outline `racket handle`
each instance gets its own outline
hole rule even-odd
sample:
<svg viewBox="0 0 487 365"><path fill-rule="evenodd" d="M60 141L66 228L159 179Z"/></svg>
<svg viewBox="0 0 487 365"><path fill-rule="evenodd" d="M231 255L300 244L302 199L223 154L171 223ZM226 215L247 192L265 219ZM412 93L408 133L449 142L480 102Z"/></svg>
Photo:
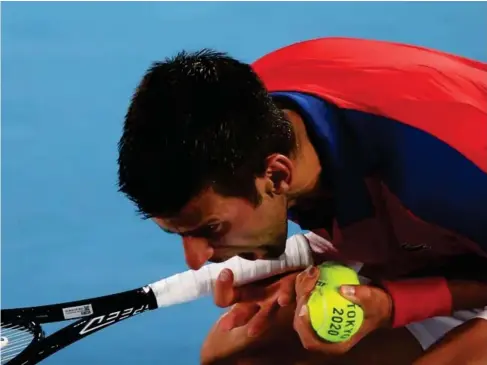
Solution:
<svg viewBox="0 0 487 365"><path fill-rule="evenodd" d="M163 307L192 301L204 296L211 295L217 278L222 269L226 268L231 269L234 275L234 280L237 286L256 281L293 269L305 268L313 263L312 256L309 243L305 236L300 233L289 238L286 243L286 250L277 260L261 260L251 261L243 259L239 257L234 257L222 263L210 264L204 266L198 270L189 270L169 277L149 285L156 297L157 301L158 307Z"/></svg>

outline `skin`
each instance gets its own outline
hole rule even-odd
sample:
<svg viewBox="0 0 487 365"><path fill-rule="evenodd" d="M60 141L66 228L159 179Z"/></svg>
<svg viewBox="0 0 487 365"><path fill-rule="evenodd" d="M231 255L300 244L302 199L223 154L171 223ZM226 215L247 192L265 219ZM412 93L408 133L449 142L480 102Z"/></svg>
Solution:
<svg viewBox="0 0 487 365"><path fill-rule="evenodd" d="M267 314L272 316L272 327L268 327L252 336L247 335L255 323L250 308L247 303L235 304L233 309L222 316L210 331L201 349L201 365L266 365L270 364L291 365L346 365L351 364L362 365L410 365L423 353L423 349L409 331L404 328L391 330L385 328L377 330L363 339L347 353L343 355L328 355L318 351L309 350L304 347L294 326L298 306L294 297L289 305L282 307L274 305L272 310ZM255 294L257 287L266 293L254 303L256 307L265 304L267 300L281 291L283 286L288 289L290 284L294 282L299 272L286 274L242 288ZM251 322L230 330L228 325L235 313L240 313L242 318L252 318ZM301 294L307 288L301 277L296 283Z"/></svg>
<svg viewBox="0 0 487 365"><path fill-rule="evenodd" d="M303 122L299 115L289 110L285 110L286 117L292 122L297 141L296 152L291 156L276 154L269 156L266 161L267 167L264 176L256 178L256 188L262 199L258 206L253 205L245 199L220 196L210 186L191 200L180 212L177 216L154 218L155 223L167 232L178 234L182 237L186 263L192 269L200 269L207 261L220 262L237 255L252 260L278 257L284 252L287 234L287 210L296 205L304 206L329 193L321 191L319 177L322 170L317 154L309 139ZM362 286L357 289L355 303L365 306L364 311L368 319L363 331L352 338L348 344L325 344L312 335L307 316L302 311L306 290L298 291L298 309L292 321L295 330L304 348L325 356L343 354L353 350L356 345L377 331L384 329L384 324L390 320L391 302L387 293L380 289ZM229 321L229 327L247 326L249 322L248 335L268 323L276 310L288 304L290 299L279 292L264 296L260 302L250 296L246 298L252 305L247 307L247 317L238 314L233 321ZM228 305L242 301L244 297L234 294ZM222 273L221 280L230 283L229 274ZM453 298L462 298L464 288L459 286L459 293ZM465 333L476 333L471 330ZM428 356L442 356L433 354Z"/></svg>
<svg viewBox="0 0 487 365"><path fill-rule="evenodd" d="M487 360L487 321L480 319L470 320L452 330L425 352L413 335L405 328L390 329L385 322L369 333L337 347L322 342L312 335L308 322L302 319L307 315L302 309L303 301L316 279L308 270L301 272L289 273L239 288L240 295L235 289L229 291L224 295L225 286L221 283L216 288L219 293L218 300L231 300L236 297L241 301L233 306L231 310L222 316L210 331L202 347L201 354L201 363L205 365L250 365L271 364L294 365L351 365L384 365L388 364L401 365L434 365L438 364L453 365L459 364L478 365L485 364ZM467 307L480 307L487 301L487 285L481 282L451 281L451 292L458 298L453 305L456 309ZM350 300L361 304L368 314L369 321L379 320L388 316L378 313L388 307L380 304L381 296L374 296L367 286L359 286L354 298L349 296ZM292 297L288 305L282 307L275 304L275 298L292 287L294 282L296 298ZM253 329L264 323L257 323L255 312L264 311L268 321L266 326L257 331ZM460 289L464 289L461 296L455 295ZM364 324L365 330L371 326ZM239 325L234 328L235 320ZM267 326L271 320L273 326ZM306 331L299 331L303 326Z"/></svg>
<svg viewBox="0 0 487 365"><path fill-rule="evenodd" d="M434 345L422 356L413 363L413 365L432 365L436 364L453 365L459 364L472 365L481 365L487 363L487 321L483 319L473 319L457 327L451 331L440 341Z"/></svg>
<svg viewBox="0 0 487 365"><path fill-rule="evenodd" d="M309 296L318 278L318 269L311 268L297 276L295 288L297 299L297 309L293 320L294 328L298 334L304 348L328 355L332 354L339 355L347 354L361 341L380 329L391 331L390 321L392 313L392 301L386 293L378 288L366 285L350 286L341 286L340 291L343 296L361 307L365 314L365 319L358 333L346 341L338 344L327 343L319 339L311 328L306 305ZM487 336L484 320L480 322L473 320L451 331L446 337L442 339L423 356L419 357L415 365L486 363L487 359L487 350L484 342ZM487 303L487 284L479 281L449 280L448 284L453 303L452 312L473 308L484 308ZM462 342L469 343L464 348Z"/></svg>
<svg viewBox="0 0 487 365"><path fill-rule="evenodd" d="M388 329L390 326L390 321L392 314L392 301L389 295L381 289L371 286L366 285L354 286L342 286L340 289L342 296L354 303L358 304L363 310L365 315L364 320L358 332L348 340L340 343L328 343L322 340L316 335L311 326L308 311L307 303L310 295L315 286L319 276L319 269L312 266L297 276L295 284L295 289L297 300L297 309L293 321L293 325L300 338L301 342L306 349L328 354L339 355L347 353L364 338L378 329Z"/></svg>
<svg viewBox="0 0 487 365"><path fill-rule="evenodd" d="M198 269L208 261L220 262L237 255L249 259L276 258L284 252L287 235L287 210L296 204L304 204L321 193L319 187L319 177L321 170L319 159L307 135L302 119L294 112L286 110L285 114L293 123L297 139L297 151L291 158L277 153L267 158L267 168L264 176L256 179L256 187L262 199L261 203L256 207L245 199L220 196L211 187L202 192L188 203L176 217L153 218L154 222L167 232L181 235L187 264L192 269Z"/></svg>
<svg viewBox="0 0 487 365"><path fill-rule="evenodd" d="M310 327L306 312L303 307L310 292L314 286L317 278L310 268L302 272L289 273L262 282L235 288L230 277L228 281L217 281L215 289L215 302L224 307L232 305L232 309L221 318L210 332L203 346L201 355L203 364L267 364L271 363L294 364L399 364L403 363L408 365L465 364L479 365L487 362L487 349L484 345L487 338L487 321L480 319L474 319L454 329L423 353L421 346L406 328L391 329L388 322L391 308L388 296L379 289L365 285L356 286L354 295L343 295L350 300L360 305L366 314L366 318L360 332L349 341L339 344L329 344L321 341ZM487 284L479 281L449 280L449 286L453 301L453 310L484 307L487 302ZM282 306L276 304L281 296L287 297L287 304ZM435 268L428 268L432 275ZM484 265L480 263L478 267L480 271Z"/></svg>

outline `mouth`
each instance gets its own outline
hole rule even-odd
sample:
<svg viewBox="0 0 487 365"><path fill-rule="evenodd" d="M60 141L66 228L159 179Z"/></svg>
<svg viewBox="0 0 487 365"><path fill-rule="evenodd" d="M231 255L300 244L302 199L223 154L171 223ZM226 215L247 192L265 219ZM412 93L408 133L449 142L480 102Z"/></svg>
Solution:
<svg viewBox="0 0 487 365"><path fill-rule="evenodd" d="M238 256L243 259L251 261L254 261L260 258L258 256L256 253L250 252L243 252L245 253L240 253Z"/></svg>
<svg viewBox="0 0 487 365"><path fill-rule="evenodd" d="M246 260L252 261L259 260L270 260L279 258L283 254L285 250L285 245L281 247L282 246L270 245L267 245L259 247L258 251L252 252L241 252L238 256Z"/></svg>
<svg viewBox="0 0 487 365"><path fill-rule="evenodd" d="M286 247L286 243L282 245L268 245L263 247L263 251L264 253L265 259L276 259L280 257L285 251Z"/></svg>
<svg viewBox="0 0 487 365"><path fill-rule="evenodd" d="M280 254L270 253L266 253L266 255L265 253L261 259L264 260L270 260L277 259L281 256Z"/></svg>

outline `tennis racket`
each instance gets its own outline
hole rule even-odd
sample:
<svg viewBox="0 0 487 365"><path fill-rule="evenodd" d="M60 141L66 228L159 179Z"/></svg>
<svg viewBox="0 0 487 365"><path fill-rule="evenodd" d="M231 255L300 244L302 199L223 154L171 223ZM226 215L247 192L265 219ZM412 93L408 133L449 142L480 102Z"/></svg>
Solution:
<svg viewBox="0 0 487 365"><path fill-rule="evenodd" d="M12 309L1 310L1 365L29 365L36 364L58 351L89 335L123 320L137 315L146 311L190 301L212 293L217 276L224 267L233 270L236 285L241 285L262 279L296 268L301 268L312 264L312 257L307 239L302 235L295 235L288 239L285 253L279 259L250 261L235 257L223 263L207 265L196 271L192 270L177 274L148 285L132 290L94 298L56 304ZM46 337L42 324L72 320L77 320Z"/></svg>

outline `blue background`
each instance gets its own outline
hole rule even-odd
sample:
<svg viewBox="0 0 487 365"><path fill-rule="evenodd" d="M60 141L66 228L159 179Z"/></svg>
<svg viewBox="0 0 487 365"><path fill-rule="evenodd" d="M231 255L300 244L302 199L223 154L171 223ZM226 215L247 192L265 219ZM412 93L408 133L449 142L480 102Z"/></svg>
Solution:
<svg viewBox="0 0 487 365"><path fill-rule="evenodd" d="M350 36L407 42L431 47L487 61L487 3L355 3L351 2L331 3L2 3L2 113L2 307L44 304L105 294L133 288L185 269L181 246L177 238L166 235L149 222L139 220L131 204L116 191L116 147L125 111L134 88L150 63L184 49L211 47L230 52L233 56L249 62L269 51L296 41L323 36ZM212 305L211 298L146 314L95 334L46 360L45 364L147 364L158 363L191 365L198 363L199 347L206 333L221 311Z"/></svg>

